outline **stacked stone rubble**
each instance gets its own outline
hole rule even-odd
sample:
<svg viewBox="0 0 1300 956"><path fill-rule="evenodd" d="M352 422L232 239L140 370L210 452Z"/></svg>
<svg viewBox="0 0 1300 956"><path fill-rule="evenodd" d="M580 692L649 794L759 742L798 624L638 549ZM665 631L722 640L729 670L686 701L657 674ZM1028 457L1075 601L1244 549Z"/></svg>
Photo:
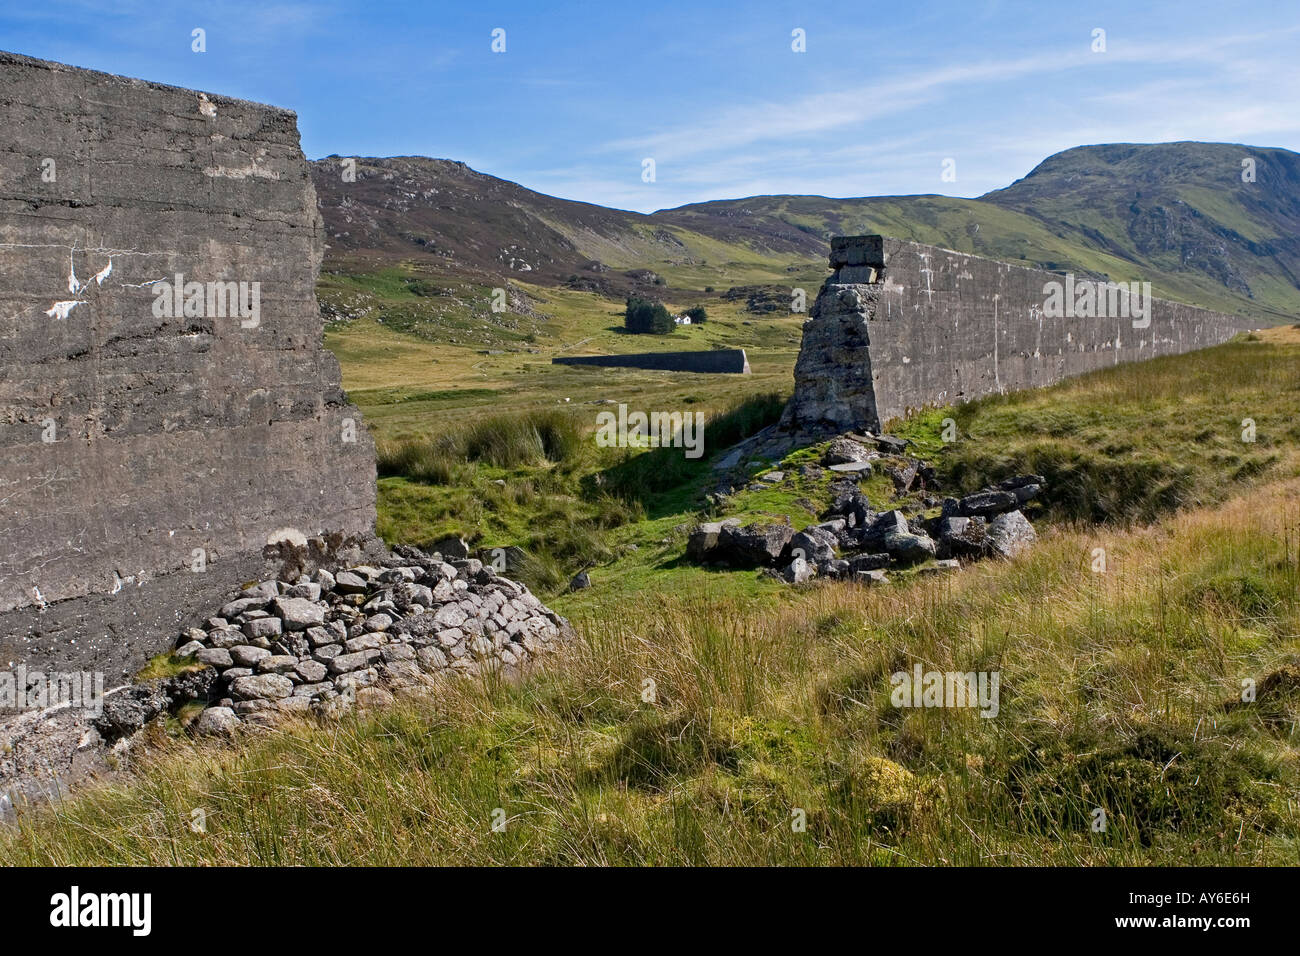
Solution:
<svg viewBox="0 0 1300 956"><path fill-rule="evenodd" d="M1033 527L1021 509L1040 496L1047 481L1039 475L1017 475L968 496L938 498L932 493L938 488L936 472L926 462L903 454L907 443L891 436L845 435L830 441L822 457L822 466L804 465L804 477L821 477L827 469L835 476L828 486L829 501L821 521L796 531L789 521L742 524L736 518L696 525L688 538L687 557L695 562L770 568L788 583L802 583L813 576L883 582L889 569L916 566L938 570L959 570L961 562L988 557L1013 558L1037 538ZM858 484L879 469L891 477L897 494L908 497L912 508L940 508L937 516L910 515L900 507L878 512Z"/></svg>
<svg viewBox="0 0 1300 956"><path fill-rule="evenodd" d="M393 557L377 564L357 566L333 572L322 569L294 581L268 580L244 589L203 626L182 634L176 653L213 668L216 677L203 696L211 706L199 719L200 731L227 730L241 720L274 719L282 714L332 710L351 705L373 687L372 697L382 699L393 687L416 686L441 673L471 674L486 668L513 677L572 632L566 620L546 608L524 585L498 575L475 558L444 561L440 555L400 546Z"/></svg>

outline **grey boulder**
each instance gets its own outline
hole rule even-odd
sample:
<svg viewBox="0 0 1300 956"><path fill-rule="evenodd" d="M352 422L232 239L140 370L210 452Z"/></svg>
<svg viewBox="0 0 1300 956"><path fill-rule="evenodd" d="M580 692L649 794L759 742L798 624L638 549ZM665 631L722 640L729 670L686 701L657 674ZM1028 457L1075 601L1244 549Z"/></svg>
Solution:
<svg viewBox="0 0 1300 956"><path fill-rule="evenodd" d="M883 545L886 552L899 562L908 564L923 561L934 557L936 553L936 543L926 535L909 532L890 532L884 536Z"/></svg>
<svg viewBox="0 0 1300 956"><path fill-rule="evenodd" d="M755 523L743 527L727 526L723 528L719 538L718 551L729 563L742 567L769 566L775 563L790 542L794 532L789 524L767 524Z"/></svg>
<svg viewBox="0 0 1300 956"><path fill-rule="evenodd" d="M227 735L233 733L242 722L231 708L218 706L206 709L199 716L194 726L196 735Z"/></svg>
<svg viewBox="0 0 1300 956"><path fill-rule="evenodd" d="M291 696L293 689L293 685L289 678L276 674L261 674L239 678L231 683L231 694L234 698L247 701L263 699L268 700L276 700Z"/></svg>
<svg viewBox="0 0 1300 956"><path fill-rule="evenodd" d="M791 539L785 553L792 558L802 558L815 565L834 560L835 556L835 548L838 542L835 534L828 530L817 526L812 526L795 534Z"/></svg>
<svg viewBox="0 0 1300 956"><path fill-rule="evenodd" d="M228 650L221 648L205 648L194 654L197 661L204 664L223 669L233 666L232 656Z"/></svg>
<svg viewBox="0 0 1300 956"><path fill-rule="evenodd" d="M937 528L938 556L944 559L955 557L977 557L985 554L990 546L984 519L977 517L954 516L939 519Z"/></svg>
<svg viewBox="0 0 1300 956"><path fill-rule="evenodd" d="M366 580L359 574L351 570L339 571L335 576L335 591L341 594L365 594L368 588Z"/></svg>
<svg viewBox="0 0 1300 956"><path fill-rule="evenodd" d="M304 597L282 597L275 598L272 604L273 611L283 622L283 629L291 631L302 631L325 623L325 607Z"/></svg>
<svg viewBox="0 0 1300 956"><path fill-rule="evenodd" d="M703 561L713 557L713 553L716 549L723 529L728 526L739 526L739 520L733 518L725 521L703 523L696 526L689 533L687 544L687 557L694 561Z"/></svg>
<svg viewBox="0 0 1300 956"><path fill-rule="evenodd" d="M894 561L888 553L867 553L853 556L847 559L850 573L860 573L888 568Z"/></svg>
<svg viewBox="0 0 1300 956"><path fill-rule="evenodd" d="M1020 511L1016 510L998 516L988 526L991 553L1006 558L1014 558L1037 539L1036 533L1031 524Z"/></svg>
<svg viewBox="0 0 1300 956"><path fill-rule="evenodd" d="M988 517L1015 509L1017 505L1016 495L1012 491L998 490L990 490L976 493L965 497L960 500L960 515L968 517Z"/></svg>
<svg viewBox="0 0 1300 956"><path fill-rule="evenodd" d="M785 568L780 571L780 577L788 583L795 584L802 583L812 578L814 574L814 568L803 557L795 557Z"/></svg>
<svg viewBox="0 0 1300 956"><path fill-rule="evenodd" d="M868 461L871 456L871 452L859 442L846 438L839 438L832 440L823 456L822 463L828 466L834 466Z"/></svg>
<svg viewBox="0 0 1300 956"><path fill-rule="evenodd" d="M249 645L240 645L230 649L229 653L234 664L240 667L255 667L260 660L272 656L269 650Z"/></svg>

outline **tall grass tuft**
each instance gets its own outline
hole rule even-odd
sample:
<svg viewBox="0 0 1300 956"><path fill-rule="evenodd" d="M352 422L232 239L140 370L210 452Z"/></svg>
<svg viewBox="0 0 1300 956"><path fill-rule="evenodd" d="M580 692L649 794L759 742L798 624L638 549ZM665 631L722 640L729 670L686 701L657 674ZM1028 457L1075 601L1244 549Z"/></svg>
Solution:
<svg viewBox="0 0 1300 956"><path fill-rule="evenodd" d="M482 462L496 467L509 468L545 461L555 463L570 461L578 455L583 440L582 429L570 415L559 410L535 410L523 414L494 416L472 424L463 435L464 454L468 460Z"/></svg>
<svg viewBox="0 0 1300 956"><path fill-rule="evenodd" d="M515 414L499 414L471 424L462 429L431 438L419 438L382 442L377 444L377 464L379 477L404 477L424 484L445 485L467 479L466 464L479 463L501 468L514 468L527 465L571 462L581 454L583 439L582 429L572 416L559 410L534 410Z"/></svg>
<svg viewBox="0 0 1300 956"><path fill-rule="evenodd" d="M643 452L629 451L618 464L607 470L600 477L600 485L612 494L629 501L648 505L658 496L691 483L708 469L711 457L779 420L786 401L779 393L765 393L739 399L719 412L707 415L704 431L704 455L698 459L686 459L681 448L662 447Z"/></svg>
<svg viewBox="0 0 1300 956"><path fill-rule="evenodd" d="M436 485L453 484L459 473L458 466L463 465L463 458L457 455L454 444L438 440L419 439L400 441L381 441L376 443L376 464L379 477L404 477L420 483Z"/></svg>

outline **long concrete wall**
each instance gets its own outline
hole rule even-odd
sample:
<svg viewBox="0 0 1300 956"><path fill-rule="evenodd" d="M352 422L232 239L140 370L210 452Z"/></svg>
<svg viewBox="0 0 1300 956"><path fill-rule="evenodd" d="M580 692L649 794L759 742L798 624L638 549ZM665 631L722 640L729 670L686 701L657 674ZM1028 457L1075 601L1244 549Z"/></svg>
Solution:
<svg viewBox="0 0 1300 956"><path fill-rule="evenodd" d="M1067 276L878 235L833 239L831 257L832 276L825 282L806 324L795 374L795 391L779 430L819 435L854 428L878 429L884 422L918 408L970 400L987 394L1051 384L1064 378L1119 363L1190 351L1223 342L1254 324L1248 319L1157 299L1151 300L1149 315L1136 316L1141 297L1110 300L1100 308L1109 315L1060 315L1062 311L1088 311L1082 301L1071 297L1068 310L1052 301L1050 282L1062 285L1061 306L1071 288L1082 293L1084 276L1072 287ZM1136 274L1114 280L1141 280Z"/></svg>
<svg viewBox="0 0 1300 956"><path fill-rule="evenodd" d="M569 356L553 358L552 364L583 365L701 373L722 373L749 374L750 370L745 350L740 349L663 352L657 353L636 353L596 356Z"/></svg>
<svg viewBox="0 0 1300 956"><path fill-rule="evenodd" d="M336 360L324 349L314 286L323 249L323 231L292 111L0 53L0 450L0 669L14 664L103 670L111 682L169 643L179 627L212 613L240 583L261 576L285 549L267 548L271 540L308 540L316 556L371 539L375 499L373 446L355 409L345 403ZM246 282L243 313L191 285ZM183 275L181 305L157 283L174 284Z"/></svg>

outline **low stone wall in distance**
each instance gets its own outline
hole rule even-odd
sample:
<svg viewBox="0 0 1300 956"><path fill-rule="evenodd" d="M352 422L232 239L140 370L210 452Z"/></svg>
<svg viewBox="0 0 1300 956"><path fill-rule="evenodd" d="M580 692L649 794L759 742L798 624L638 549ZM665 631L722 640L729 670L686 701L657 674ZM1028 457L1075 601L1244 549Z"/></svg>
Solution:
<svg viewBox="0 0 1300 956"><path fill-rule="evenodd" d="M568 356L553 358L552 364L629 368L680 372L749 374L751 370L744 349L644 353L598 356Z"/></svg>

